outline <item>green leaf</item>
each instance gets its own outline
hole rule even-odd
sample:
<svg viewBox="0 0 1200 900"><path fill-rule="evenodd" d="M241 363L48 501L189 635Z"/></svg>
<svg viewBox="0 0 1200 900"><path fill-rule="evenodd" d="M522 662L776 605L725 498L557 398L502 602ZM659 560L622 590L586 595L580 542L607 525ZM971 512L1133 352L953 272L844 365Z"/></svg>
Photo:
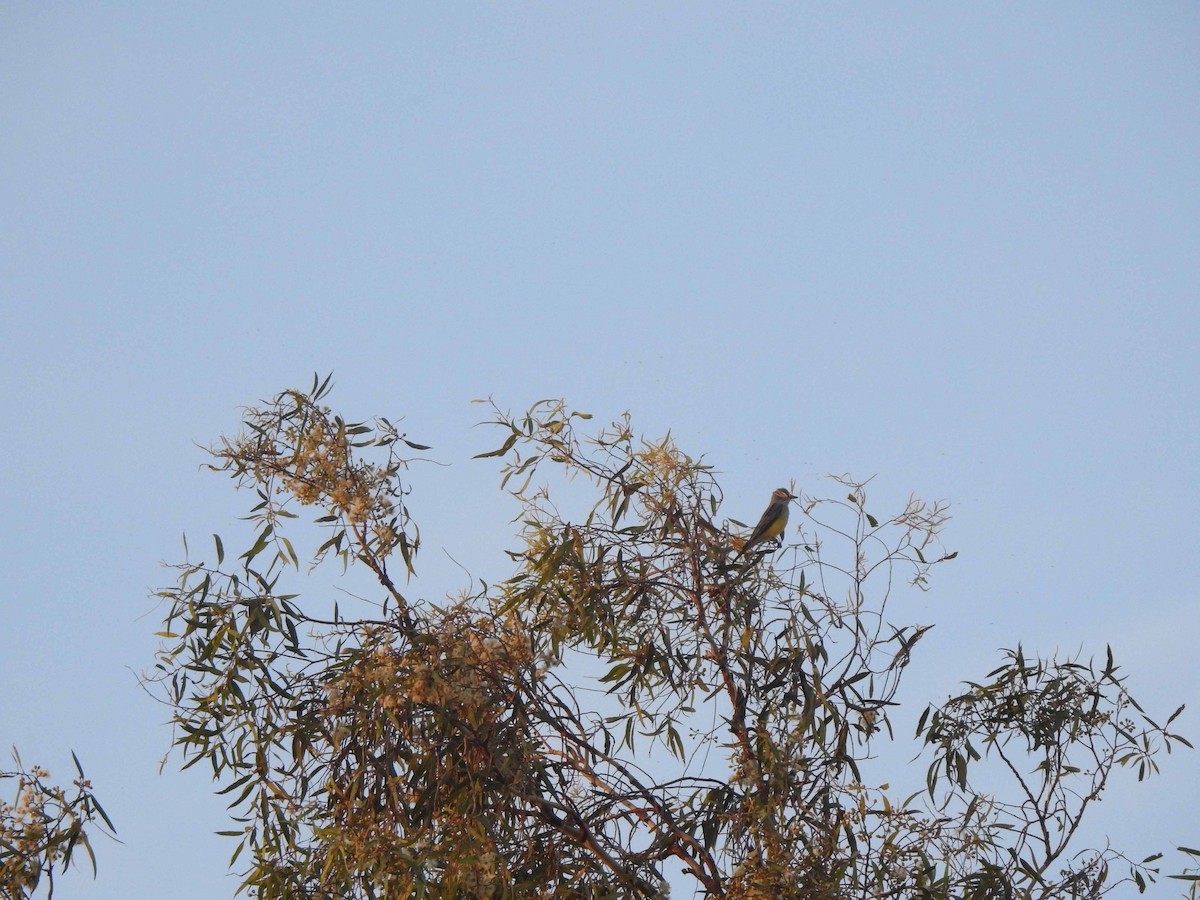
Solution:
<svg viewBox="0 0 1200 900"><path fill-rule="evenodd" d="M251 549L242 554L241 558L245 560L246 566L266 548L269 539L273 531L273 526L268 524L261 531L255 543Z"/></svg>
<svg viewBox="0 0 1200 900"><path fill-rule="evenodd" d="M288 538L281 536L280 540L284 547L293 566L298 569L298 558L292 544Z"/></svg>
<svg viewBox="0 0 1200 900"><path fill-rule="evenodd" d="M674 755L679 759L684 759L685 751L681 737L675 727L672 725L668 727L668 745Z"/></svg>
<svg viewBox="0 0 1200 900"><path fill-rule="evenodd" d="M504 456L514 445L519 436L515 432L509 436L501 447L495 450L477 454L471 458L476 459Z"/></svg>
<svg viewBox="0 0 1200 900"><path fill-rule="evenodd" d="M923 731L927 720L932 708L927 706L919 718L914 737L915 736L919 736Z"/></svg>
<svg viewBox="0 0 1200 900"><path fill-rule="evenodd" d="M620 679L627 674L631 670L631 666L626 663L619 663L612 668L608 673L598 680L602 683L606 683L616 681Z"/></svg>
<svg viewBox="0 0 1200 900"><path fill-rule="evenodd" d="M95 797L91 797L91 802L97 812L101 817L109 829L111 831L115 834L117 830L108 815L99 802Z"/></svg>

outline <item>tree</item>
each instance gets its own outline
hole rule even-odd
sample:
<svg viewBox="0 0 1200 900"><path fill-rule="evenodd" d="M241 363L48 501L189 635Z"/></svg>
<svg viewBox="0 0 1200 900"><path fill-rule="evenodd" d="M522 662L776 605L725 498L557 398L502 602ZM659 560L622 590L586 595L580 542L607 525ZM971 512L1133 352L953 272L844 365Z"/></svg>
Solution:
<svg viewBox="0 0 1200 900"><path fill-rule="evenodd" d="M890 623L888 601L906 582L924 589L933 570L956 555L940 549L947 508L914 499L892 517L872 516L864 483L834 478L840 499L800 498L799 539L774 555L765 544L739 559L736 529L718 519L723 494L710 467L669 440L644 441L625 418L586 434L588 416L547 400L518 418L489 407L503 443L478 457L498 461L502 487L518 502L520 529L508 578L437 605L408 597L396 583L413 573L421 539L405 505L412 454L427 450L386 419L349 423L326 406L329 378L247 410L242 431L212 447L212 466L254 493L250 546L229 562L219 535L205 561L184 560L168 590L164 643L151 676L171 703L185 767L206 762L230 804L246 891L260 898L391 897L659 897L667 877L688 879L704 896L732 898L1094 898L1131 879L1140 887L1157 876L1156 859L1131 862L1113 850L1079 851L1072 844L1084 815L1118 767L1154 773L1157 756L1186 740L1141 713L1109 653L1104 663L1030 659L1016 648L981 682L922 715L916 732L929 759L925 791L903 799L864 782L863 765L893 730L900 679L928 626ZM330 562L340 564L340 579L368 574L378 611L358 619L302 601L296 584ZM1008 794L975 787L989 763L1010 779ZM561 512L554 475L572 480L562 504L580 504L574 516ZM293 538L316 534L306 567ZM303 507L312 508L316 531L297 521Z"/></svg>
<svg viewBox="0 0 1200 900"><path fill-rule="evenodd" d="M70 790L54 785L46 768L36 765L26 768L14 748L15 771L0 771L0 782L15 781L16 789L13 803L0 803L0 898L7 900L23 900L32 896L45 882L48 898L53 896L55 874L70 867L76 847L83 847L90 858L94 874L96 863L88 833L88 826L94 826L113 837L116 830L92 792L92 787L74 753L72 757L77 773Z"/></svg>

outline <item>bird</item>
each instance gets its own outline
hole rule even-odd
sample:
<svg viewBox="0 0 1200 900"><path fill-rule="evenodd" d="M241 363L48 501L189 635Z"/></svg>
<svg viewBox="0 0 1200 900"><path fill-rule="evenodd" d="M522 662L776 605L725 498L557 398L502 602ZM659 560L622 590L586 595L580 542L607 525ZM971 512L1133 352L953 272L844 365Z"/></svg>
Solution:
<svg viewBox="0 0 1200 900"><path fill-rule="evenodd" d="M742 556L758 544L781 537L789 517L789 502L798 497L785 488L778 488L772 493L770 503L735 558Z"/></svg>

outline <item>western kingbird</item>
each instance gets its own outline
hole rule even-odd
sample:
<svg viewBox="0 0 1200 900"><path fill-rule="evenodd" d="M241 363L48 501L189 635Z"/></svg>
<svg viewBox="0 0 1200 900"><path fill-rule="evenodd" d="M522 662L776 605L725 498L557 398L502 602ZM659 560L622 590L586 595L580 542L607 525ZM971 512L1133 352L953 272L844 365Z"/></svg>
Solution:
<svg viewBox="0 0 1200 900"><path fill-rule="evenodd" d="M746 540L738 554L739 557L748 552L758 544L781 537L788 520L790 500L798 498L787 489L779 488L772 493L771 500L754 529Z"/></svg>

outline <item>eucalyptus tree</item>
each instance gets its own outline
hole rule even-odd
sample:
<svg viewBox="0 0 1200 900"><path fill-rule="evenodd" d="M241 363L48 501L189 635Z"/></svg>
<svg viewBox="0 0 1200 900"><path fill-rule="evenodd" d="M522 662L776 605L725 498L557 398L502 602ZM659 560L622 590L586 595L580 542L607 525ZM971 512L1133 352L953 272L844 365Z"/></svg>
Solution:
<svg viewBox="0 0 1200 900"><path fill-rule="evenodd" d="M289 391L245 412L243 428L211 447L212 466L248 492L253 533L235 556L216 535L211 548L176 565L177 583L166 589L164 641L150 676L174 710L175 742L186 766L208 766L232 812L233 860L250 895L265 898L404 897L660 897L672 886L719 898L1096 898L1119 884L1154 880L1156 859L1134 862L1112 849L1075 847L1083 818L1118 768L1151 775L1159 754L1187 741L1142 713L1109 653L1102 665L1007 652L989 674L919 716L914 749L924 752L923 790L901 797L863 772L882 742L898 742L898 689L929 625L893 621L894 596L927 587L936 568L956 556L941 545L947 507L914 499L885 515L872 506L864 482L833 478L830 497L799 494L787 545L742 547L743 525L722 517L723 493L713 468L669 439L645 439L626 416L600 428L561 401L544 401L519 416L488 406L499 445L477 457L497 466L500 487L519 505L508 572L472 591L430 603L407 594L422 542L408 505L426 448L385 419L351 423L328 407L329 379ZM319 597L328 566L373 605L361 616Z"/></svg>
<svg viewBox="0 0 1200 900"><path fill-rule="evenodd" d="M97 832L115 838L115 828L93 792L92 785L75 754L71 753L76 775L68 788L54 781L45 766L24 764L15 748L12 752L15 768L0 770L0 791L12 790L12 802L0 800L0 898L7 900L25 900L45 891L45 896L53 897L57 877L71 866L80 848L88 855L94 874L96 870L96 860L90 837Z"/></svg>

